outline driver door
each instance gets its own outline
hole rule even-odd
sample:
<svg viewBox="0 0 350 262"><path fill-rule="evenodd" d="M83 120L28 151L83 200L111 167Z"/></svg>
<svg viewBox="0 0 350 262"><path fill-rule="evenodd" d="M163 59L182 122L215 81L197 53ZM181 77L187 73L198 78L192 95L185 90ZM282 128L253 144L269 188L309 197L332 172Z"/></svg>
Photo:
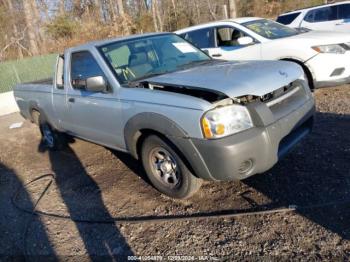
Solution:
<svg viewBox="0 0 350 262"><path fill-rule="evenodd" d="M66 124L66 129L75 135L97 143L106 145L115 148L120 147L123 143L121 124L121 105L117 97L116 91L108 83L106 92L92 92L86 90L86 80L91 77L102 76L106 83L109 82L97 61L89 51L80 51L71 54L69 70L69 78L67 82L67 108L68 114Z"/></svg>

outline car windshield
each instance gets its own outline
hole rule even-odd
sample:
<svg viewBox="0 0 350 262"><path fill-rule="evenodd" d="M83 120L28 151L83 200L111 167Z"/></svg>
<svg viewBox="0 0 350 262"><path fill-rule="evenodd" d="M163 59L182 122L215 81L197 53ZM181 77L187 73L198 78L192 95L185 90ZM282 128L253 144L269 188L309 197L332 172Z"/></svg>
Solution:
<svg viewBox="0 0 350 262"><path fill-rule="evenodd" d="M117 41L103 46L99 48L100 51L112 70L113 70L118 80L122 85L145 78L150 76L162 74L175 71L183 68L189 65L206 62L212 60L209 56L180 37L174 34L165 34L161 35L158 35L122 41Z"/></svg>
<svg viewBox="0 0 350 262"><path fill-rule="evenodd" d="M242 25L263 37L269 39L276 39L288 37L299 34L301 33L296 30L270 20L264 19L259 19L261 20L256 20L244 23Z"/></svg>

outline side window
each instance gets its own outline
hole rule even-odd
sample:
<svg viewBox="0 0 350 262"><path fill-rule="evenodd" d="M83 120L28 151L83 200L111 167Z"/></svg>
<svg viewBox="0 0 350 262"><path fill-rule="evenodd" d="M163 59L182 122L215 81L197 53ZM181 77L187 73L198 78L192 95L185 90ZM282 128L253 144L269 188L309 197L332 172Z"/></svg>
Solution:
<svg viewBox="0 0 350 262"><path fill-rule="evenodd" d="M338 19L350 19L350 4L340 4L342 5L338 5Z"/></svg>
<svg viewBox="0 0 350 262"><path fill-rule="evenodd" d="M238 39L242 37L247 36L245 33L237 29L230 27L221 27L216 30L217 34L217 44L219 47L228 46L240 46L239 42L238 44Z"/></svg>
<svg viewBox="0 0 350 262"><path fill-rule="evenodd" d="M71 62L71 77L72 85L74 89L84 89L86 86L86 79L92 77L99 76L103 76L106 80L106 78L103 72L90 52L86 51L84 51L80 52L72 53Z"/></svg>
<svg viewBox="0 0 350 262"><path fill-rule="evenodd" d="M58 58L57 62L56 75L56 80L55 78L56 84L56 88L59 89L64 89L64 56L62 55L61 54Z"/></svg>
<svg viewBox="0 0 350 262"><path fill-rule="evenodd" d="M336 20L337 18L337 6L331 6L329 7L325 7L312 10L309 11L305 17L304 20L311 23L322 22Z"/></svg>
<svg viewBox="0 0 350 262"><path fill-rule="evenodd" d="M279 16L276 21L282 24L287 25L291 24L301 13L302 12L298 12L296 13L284 15Z"/></svg>
<svg viewBox="0 0 350 262"><path fill-rule="evenodd" d="M214 47L214 29L212 28L204 28L206 29L201 29L186 33L187 34L182 35L184 39L185 39L190 42L194 45L199 48L207 48Z"/></svg>

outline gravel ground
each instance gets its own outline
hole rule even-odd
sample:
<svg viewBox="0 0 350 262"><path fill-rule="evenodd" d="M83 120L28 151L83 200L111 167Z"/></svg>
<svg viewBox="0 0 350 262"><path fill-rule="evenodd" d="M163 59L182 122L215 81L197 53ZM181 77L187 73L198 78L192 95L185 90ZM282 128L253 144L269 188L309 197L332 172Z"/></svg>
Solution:
<svg viewBox="0 0 350 262"><path fill-rule="evenodd" d="M225 210L241 210L262 207L274 208L294 205L305 206L316 205L350 198L350 86L335 87L315 91L317 110L314 132L288 156L267 172L239 182L206 183L195 196L187 200L173 200L161 195L148 184L138 163L128 156L78 139L66 151L52 153L42 150L39 146L40 137L37 127L26 121L19 129L9 129L10 124L24 120L17 114L0 117L0 251L0 260L8 260L26 254L28 259L37 260L39 256L75 260L108 259L122 260L128 255L146 259L150 256L161 256L170 260L179 258L211 260L215 258L222 260L257 260L263 258L267 260L321 260L350 259L350 203L316 207L295 212L240 217L233 219L201 219L193 221L146 223L142 224L112 223L108 224L80 223L55 218L37 217L21 212L12 205L11 199L16 189L21 188L15 203L30 210L46 186L46 180L26 186L26 182L52 170L56 175L56 179L38 206L38 210L69 216L75 219L96 220L110 220L114 217L192 214L196 212L207 212ZM188 257L170 257L177 255Z"/></svg>

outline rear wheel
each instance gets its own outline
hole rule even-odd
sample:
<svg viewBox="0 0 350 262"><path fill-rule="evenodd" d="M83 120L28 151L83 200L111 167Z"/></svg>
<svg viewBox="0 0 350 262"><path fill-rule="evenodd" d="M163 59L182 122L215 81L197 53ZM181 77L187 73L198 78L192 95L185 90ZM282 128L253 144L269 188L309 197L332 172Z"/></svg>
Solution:
<svg viewBox="0 0 350 262"><path fill-rule="evenodd" d="M198 191L202 184L202 180L194 176L183 161L172 145L159 137L152 134L151 136L147 137L143 143L141 151L142 162L147 175L149 179L157 190L173 198L178 198L183 199L191 196Z"/></svg>
<svg viewBox="0 0 350 262"><path fill-rule="evenodd" d="M39 116L39 126L42 137L42 144L47 148L54 151L59 150L64 148L66 144L66 142L65 138L63 134L53 129L46 119L41 113Z"/></svg>

